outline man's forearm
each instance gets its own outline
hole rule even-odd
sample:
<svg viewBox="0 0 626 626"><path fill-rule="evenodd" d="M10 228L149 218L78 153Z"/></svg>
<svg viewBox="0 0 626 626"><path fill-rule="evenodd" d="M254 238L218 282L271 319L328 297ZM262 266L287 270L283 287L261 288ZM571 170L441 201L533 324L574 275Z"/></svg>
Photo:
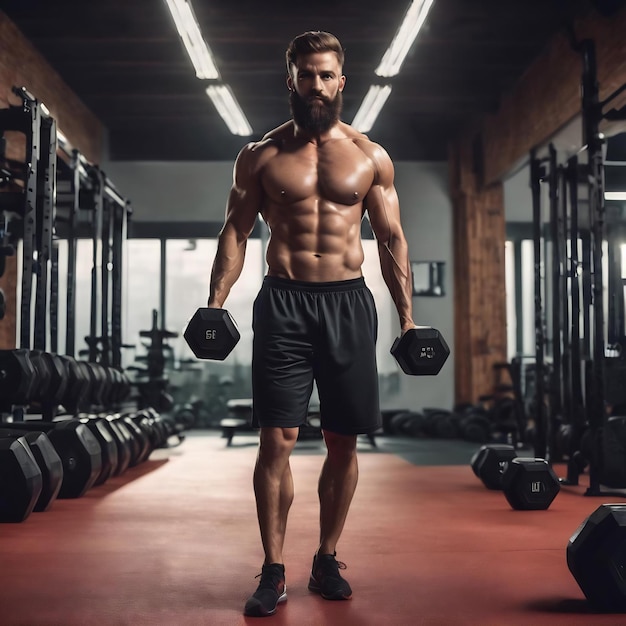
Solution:
<svg viewBox="0 0 626 626"><path fill-rule="evenodd" d="M222 233L218 240L218 249L215 257L211 274L208 307L222 308L225 301L228 296L233 285L240 276L243 266L245 254L246 242L245 240L239 242L236 237Z"/></svg>
<svg viewBox="0 0 626 626"><path fill-rule="evenodd" d="M410 266L408 255L408 249L404 241L394 238L388 243L378 243L382 275L388 287L393 301L398 312L401 329L406 330L414 326L412 314L412 286Z"/></svg>

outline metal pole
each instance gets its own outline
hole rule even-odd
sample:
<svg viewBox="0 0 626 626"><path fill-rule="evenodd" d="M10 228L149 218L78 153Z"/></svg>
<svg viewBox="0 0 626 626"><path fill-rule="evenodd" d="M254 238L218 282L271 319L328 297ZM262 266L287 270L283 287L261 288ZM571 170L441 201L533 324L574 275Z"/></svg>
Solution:
<svg viewBox="0 0 626 626"><path fill-rule="evenodd" d="M542 236L541 185L542 174L540 161L536 157L535 152L531 151L531 178L530 183L532 195L533 219L534 269L534 278L535 344L535 431L534 449L536 458L547 458L547 428L544 401L545 392L544 383L544 348L545 338L543 317L542 290L543 283L542 278L543 265L542 260Z"/></svg>
<svg viewBox="0 0 626 626"><path fill-rule="evenodd" d="M582 87L582 96L583 138L587 148L589 165L590 205L593 276L592 286L593 300L593 335L591 379L590 384L591 397L587 399L589 423L592 429L597 458L602 458L602 447L597 434L606 421L606 415L604 398L605 352L605 344L604 331L605 317L603 293L603 249L605 216L604 191L604 169L602 149L604 138L599 129L599 124L602 117L601 106L599 102L595 45L592 40L583 40L580 45L583 66ZM590 463L590 485L587 495L597 495L599 491L599 479L596 463Z"/></svg>

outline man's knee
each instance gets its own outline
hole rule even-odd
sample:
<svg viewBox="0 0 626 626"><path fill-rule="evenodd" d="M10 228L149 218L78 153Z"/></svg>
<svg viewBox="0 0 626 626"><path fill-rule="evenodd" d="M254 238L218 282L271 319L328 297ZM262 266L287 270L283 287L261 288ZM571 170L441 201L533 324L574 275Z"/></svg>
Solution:
<svg viewBox="0 0 626 626"><path fill-rule="evenodd" d="M259 453L261 457L265 459L274 458L280 458L290 454L297 440L299 428L265 427L260 429L260 438Z"/></svg>
<svg viewBox="0 0 626 626"><path fill-rule="evenodd" d="M349 458L356 454L356 447L357 435L343 435L325 430L323 433L329 456L340 458L341 457Z"/></svg>

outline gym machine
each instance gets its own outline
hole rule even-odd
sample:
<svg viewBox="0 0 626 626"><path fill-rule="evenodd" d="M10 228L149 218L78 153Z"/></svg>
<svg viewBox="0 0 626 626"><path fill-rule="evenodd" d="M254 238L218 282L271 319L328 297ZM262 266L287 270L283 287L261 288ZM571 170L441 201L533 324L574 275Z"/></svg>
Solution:
<svg viewBox="0 0 626 626"><path fill-rule="evenodd" d="M568 159L566 166L558 165L555 147L549 146L547 158L539 159L535 151L531 152L531 187L533 191L535 270L535 390L532 416L535 422L535 455L553 461L568 459L568 469L564 484L577 485L580 473L589 465L590 484L586 496L606 495L606 487L626 487L626 461L621 462L621 478L614 468L610 449L623 428L611 420L610 409L622 401L625 373L622 347L625 341L624 314L624 291L621 282L621 261L618 244L624 231L618 217L608 232L606 226L612 215L607 209L604 196L604 137L600 131L600 123L604 120L626 119L626 109L604 111L626 88L622 87L601 102L598 95L594 42L587 40L574 44L582 59L582 102L584 151ZM541 183L547 183L549 196L549 228L545 227L541 204ZM608 281L604 277L605 245L608 252ZM605 306L604 284L609 286L608 313Z"/></svg>
<svg viewBox="0 0 626 626"><path fill-rule="evenodd" d="M57 135L56 124L45 107L24 89L14 89L22 104L0 111L0 138L4 149L6 131L24 135L25 156L23 161L9 159L3 148L0 166L0 269L4 272L6 256L12 255L21 239L21 271L18 348L0 351L0 521L22 522L33 511L47 511L56 498L77 498L93 487L146 460L155 448L168 446L169 437L181 434L151 406L138 411L127 403L131 382L121 368L121 277L122 255L130 206L100 169L88 163L77 151L69 151ZM76 239L85 232L93 238L93 255L90 335L87 339L89 361L75 359L75 300ZM68 239L68 285L66 355L58 354L58 304L59 292L57 226Z"/></svg>

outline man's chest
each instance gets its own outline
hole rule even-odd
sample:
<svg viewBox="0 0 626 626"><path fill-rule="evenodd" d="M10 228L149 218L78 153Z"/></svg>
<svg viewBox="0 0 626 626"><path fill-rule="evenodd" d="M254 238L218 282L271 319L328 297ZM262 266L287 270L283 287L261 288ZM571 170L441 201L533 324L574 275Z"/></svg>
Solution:
<svg viewBox="0 0 626 626"><path fill-rule="evenodd" d="M292 151L283 151L274 156L264 167L262 175L262 183L265 192L273 202L290 204L314 197L345 205L351 205L362 202L372 185L374 178L372 163L360 150L351 144L341 146L321 147L308 146Z"/></svg>

